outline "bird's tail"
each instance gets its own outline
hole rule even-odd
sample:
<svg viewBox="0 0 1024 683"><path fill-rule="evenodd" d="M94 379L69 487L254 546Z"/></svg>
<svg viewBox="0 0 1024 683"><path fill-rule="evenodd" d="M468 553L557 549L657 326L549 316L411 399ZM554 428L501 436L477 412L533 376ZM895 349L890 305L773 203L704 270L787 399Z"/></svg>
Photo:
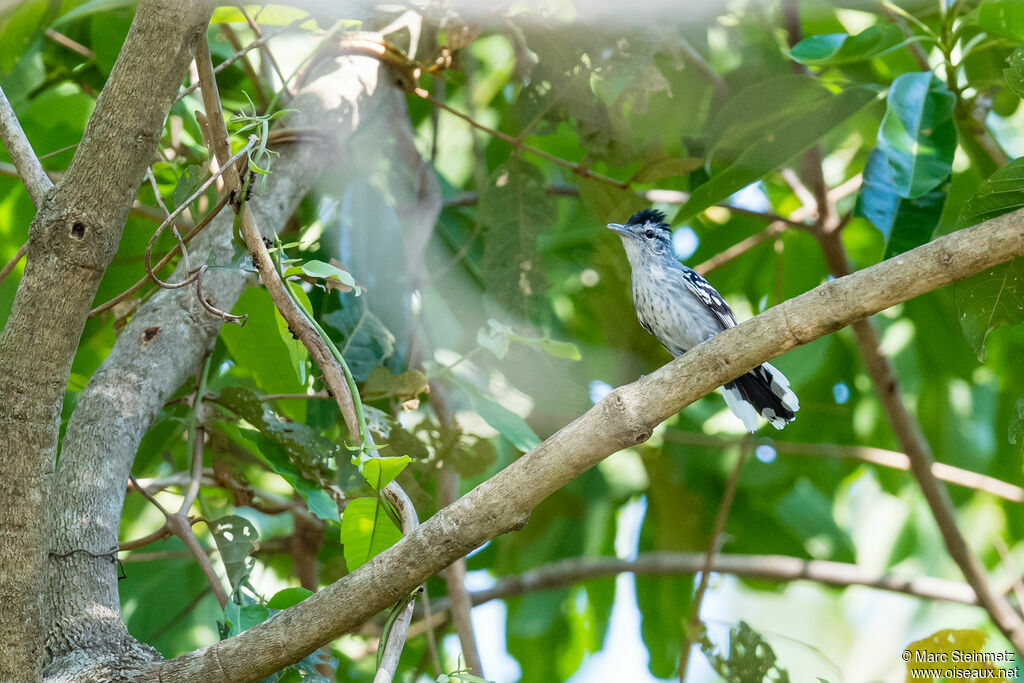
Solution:
<svg viewBox="0 0 1024 683"><path fill-rule="evenodd" d="M799 402L794 392L790 389L788 379L770 364L766 363L722 387L727 405L742 422L747 430L752 433L757 430L757 415L761 416L767 420L777 429L781 429L795 418L795 414L799 409Z"/></svg>

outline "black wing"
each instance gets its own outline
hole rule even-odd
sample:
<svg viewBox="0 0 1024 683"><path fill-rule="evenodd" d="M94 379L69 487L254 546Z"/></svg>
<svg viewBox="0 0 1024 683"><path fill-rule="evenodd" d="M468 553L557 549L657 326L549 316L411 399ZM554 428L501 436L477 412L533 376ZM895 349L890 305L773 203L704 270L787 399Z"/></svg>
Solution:
<svg viewBox="0 0 1024 683"><path fill-rule="evenodd" d="M687 289L697 297L707 308L713 312L725 328L734 327L737 323L735 316L723 298L712 285L695 271L682 265L683 277Z"/></svg>

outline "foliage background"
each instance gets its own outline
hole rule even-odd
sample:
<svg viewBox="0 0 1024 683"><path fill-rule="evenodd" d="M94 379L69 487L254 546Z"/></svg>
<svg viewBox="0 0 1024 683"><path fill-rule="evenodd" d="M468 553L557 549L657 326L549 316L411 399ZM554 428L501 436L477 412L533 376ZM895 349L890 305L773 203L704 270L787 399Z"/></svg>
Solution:
<svg viewBox="0 0 1024 683"><path fill-rule="evenodd" d="M799 213L813 179L800 154L820 141L824 182L833 189L865 172L874 183L837 199L843 242L854 268L864 267L985 215L1024 204L1015 165L998 193L981 182L1021 153L1020 75L1007 60L1024 36L1024 14L1015 1L920 2L799 2L802 35L871 34L859 44L805 44L795 71L778 2L693 3L683 13L644 3L630 9L566 2L495 6L483 13L451 5L422 7L423 29L414 57L427 64L447 49L456 59L440 76L423 75L419 84L448 106L551 156L546 158L479 129L411 93L406 100L417 147L436 171L445 204L420 272L408 270L403 256L414 222L395 211L416 186L386 151L384 120L361 130L358 150L326 175L281 234L295 258L343 263L366 292L364 296L309 287L309 298L351 366L392 454L413 458L400 478L424 519L437 507L439 471L457 471L464 492L589 407L607 387L627 383L669 359L634 319L626 260L616 237L602 227L650 204L644 192L669 214L681 256L695 266L766 230L773 216ZM781 434L762 430L749 444L716 393L664 424L647 444L618 453L545 501L522 531L495 539L469 558L470 585L478 589L558 560L655 551L704 551L738 451L757 449L744 465L720 550L732 554L775 554L852 563L874 570L960 579L910 474L849 459L786 454L786 443L899 449L850 330L842 330L777 359L801 398L800 417ZM342 448L347 436L329 400L261 400L259 396L320 390L316 374L301 354L299 375L265 290L250 287L234 310L251 316L245 328L225 326L209 366L206 465L213 470L194 511L209 520L239 514L260 534L246 593L256 603L300 582L297 557L315 558L313 589L347 572L337 513L321 489L332 480L350 496L371 494ZM1019 264L908 302L875 317L884 349L937 460L1020 486L1024 331L1017 327L987 328L1020 319ZM487 675L501 681L674 678L694 587L693 577L622 576L521 595L474 611ZM715 574L702 613L713 641L724 647L728 630L744 619L766 638L795 680L900 680L902 648L942 628L981 628L995 650L1006 646L982 610L866 590L748 581ZM0 18L0 81L37 152L50 172L67 167L94 103L131 22L130 2L25 1ZM176 538L125 554L127 579L120 583L124 617L133 634L170 657L217 640L221 612L203 576ZM707 275L743 319L826 281L830 274L815 236L788 224ZM1024 562L1021 503L951 485L960 526L999 586ZM201 103L193 93L173 107L154 172L162 195L178 204L206 158L194 113ZM188 469L185 400L169 403L141 445L133 473L140 481L166 478ZM363 8L350 14L313 6L313 18L270 42L287 75L339 18L346 30L379 29L400 14L392 8ZM142 253L156 223L134 213L96 300L107 301L143 276ZM65 419L122 326L121 313L93 317L82 338L65 402ZM25 240L34 209L17 178L0 175L0 261L7 262ZM379 621L331 647L338 680L370 680ZM240 60L218 75L226 110L268 110ZM126 501L121 538L138 539L161 525L161 513L135 492ZM228 24L245 44L255 37L236 11L222 7L209 31L216 63L236 52L219 28ZM911 158L906 196L892 195L900 180L865 171L875 147ZM431 675L425 636L407 643L400 676ZM917 148L898 149L900 106L918 112ZM306 16L306 9L269 7L256 16L269 31ZM576 347L513 342L503 358L491 351L506 335L493 319L525 338L567 341ZM939 74L899 100L897 78L923 71L922 59ZM280 78L253 52L264 95L280 88ZM0 286L0 316L9 312L21 266ZM688 680L717 680L696 654ZM454 670L458 642L445 637L443 670ZM225 474L257 491L253 497L223 483ZM140 204L156 206L148 183L139 189ZM157 498L173 506L179 491L171 486ZM54 32L78 42L85 53L54 40ZM217 547L206 527L196 526L203 544ZM431 580L430 596L444 596L444 582ZM964 206L980 190L990 204ZM321 520L292 513L292 500ZM390 38L407 51L408 31Z"/></svg>

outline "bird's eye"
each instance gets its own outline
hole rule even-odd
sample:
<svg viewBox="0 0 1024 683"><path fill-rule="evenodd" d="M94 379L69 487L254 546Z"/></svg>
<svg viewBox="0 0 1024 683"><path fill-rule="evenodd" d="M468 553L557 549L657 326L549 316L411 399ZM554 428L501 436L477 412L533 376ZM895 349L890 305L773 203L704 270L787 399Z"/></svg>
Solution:
<svg viewBox="0 0 1024 683"><path fill-rule="evenodd" d="M648 229L645 233L646 238L651 239L655 238L655 234L653 230Z"/></svg>

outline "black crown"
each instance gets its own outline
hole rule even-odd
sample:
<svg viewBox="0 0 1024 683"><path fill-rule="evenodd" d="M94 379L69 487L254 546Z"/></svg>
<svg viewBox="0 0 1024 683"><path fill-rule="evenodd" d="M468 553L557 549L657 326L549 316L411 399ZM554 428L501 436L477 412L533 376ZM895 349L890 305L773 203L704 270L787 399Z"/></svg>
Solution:
<svg viewBox="0 0 1024 683"><path fill-rule="evenodd" d="M668 228L665 222L665 214L658 210L650 209L646 209L633 214L628 220L628 225L641 225L649 223L657 224L660 227Z"/></svg>

